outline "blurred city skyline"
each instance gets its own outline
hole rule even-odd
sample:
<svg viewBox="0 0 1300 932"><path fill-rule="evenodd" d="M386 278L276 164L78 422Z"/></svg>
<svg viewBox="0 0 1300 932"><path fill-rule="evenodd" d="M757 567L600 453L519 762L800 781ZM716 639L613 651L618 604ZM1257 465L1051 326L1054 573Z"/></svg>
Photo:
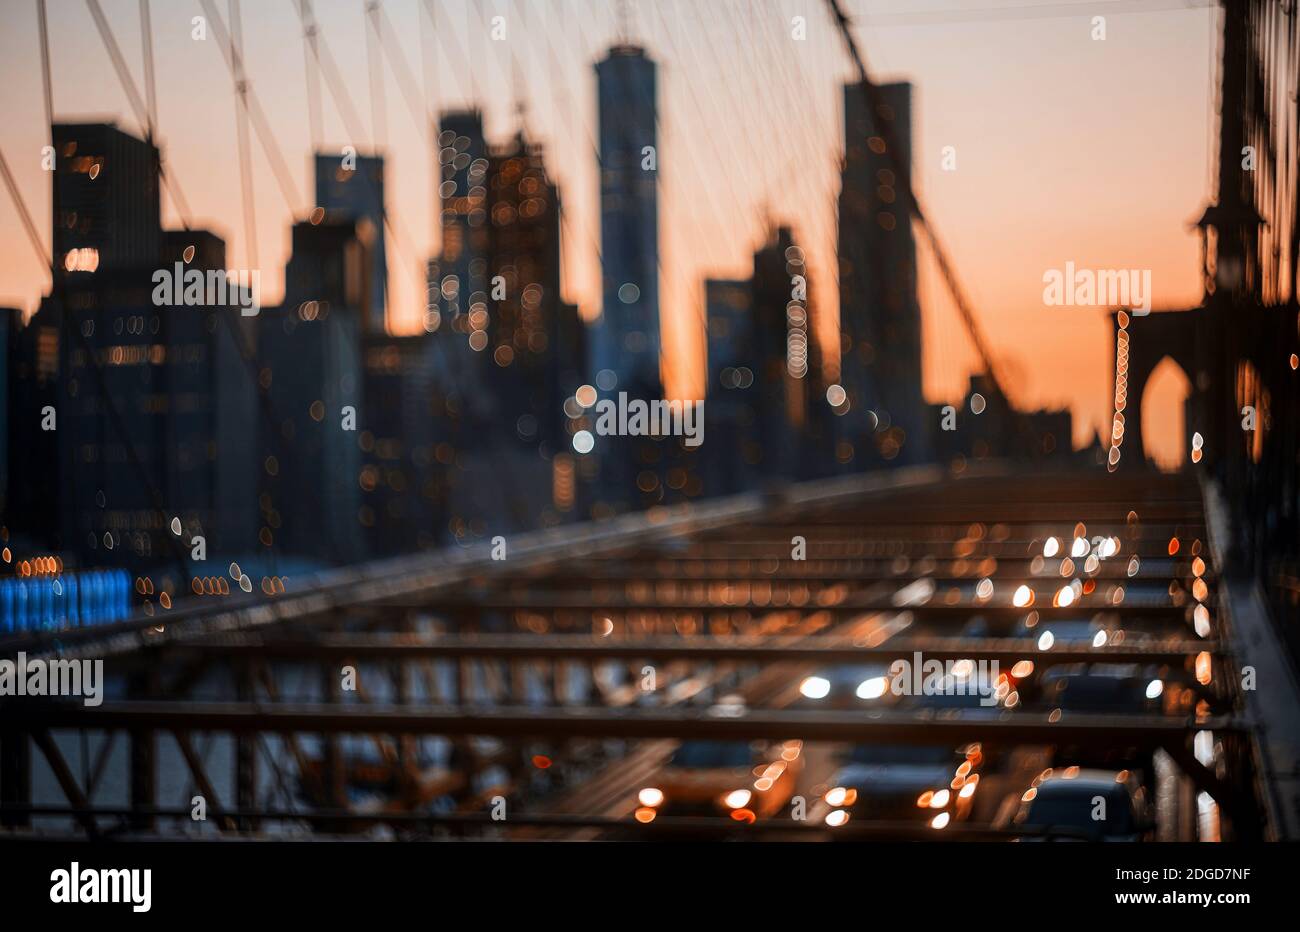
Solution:
<svg viewBox="0 0 1300 932"><path fill-rule="evenodd" d="M648 840L1257 842L1300 838L1300 717L1300 109L1300 23L1290 0L518 0L24 0L0 41L9 115L0 137L0 698L0 844L125 840ZM1225 893L1164 894L1164 901L1250 902L1242 867ZM1158 880L1116 869L1120 886Z"/></svg>
<svg viewBox="0 0 1300 932"><path fill-rule="evenodd" d="M367 54L380 55L362 3L317 2L314 13L365 131L353 140L322 76L321 151L381 151L387 159L386 203L398 236L390 237L388 325L396 333L420 328L425 260L440 250L429 125L415 119L466 105L481 107L489 140L502 143L523 126L542 145L565 206L563 293L590 321L601 309L594 63L621 38L643 45L659 66L661 307L667 390L679 398L703 394L703 279L741 275L772 224L789 224L807 255L821 343L833 353L836 336L835 207L843 149L841 95L851 69L822 2L790 0L760 7L749 3L451 2L385 2L385 43L396 43L422 87L400 84L384 59L382 93L374 95ZM848 4L874 74L914 83L914 175L1006 373L1012 400L1023 407L1068 404L1074 412L1076 446L1109 423L1110 327L1101 309L1044 307L1041 273L1064 266L1151 269L1156 308L1190 306L1200 302L1196 237L1189 226L1207 197L1216 9L1121 1L1112 3L1019 3L993 13L931 2ZM189 202L193 222L225 237L230 267L252 266L243 229L233 87L212 31L201 50L190 35L197 4L153 5L160 141L168 168ZM267 305L280 299L291 221L310 211L312 142L301 25L295 3L241 6L246 67L289 169L299 203L288 205L257 142L252 143L258 255ZM13 7L0 46L0 70L10 91L0 140L45 242L49 243L49 182L39 167L44 126L35 5ZM55 119L114 118L122 129L143 136L84 5L51 4L50 33ZM924 389L931 401L960 398L978 361L923 250L920 290L924 329ZM0 301L32 311L49 284L8 201L0 210ZM1177 380L1155 382L1145 411L1164 412L1145 434L1158 461L1178 457L1182 437ZM142 83L142 60L136 3L103 4L136 82ZM1105 42L1091 39L1091 17L1112 10ZM506 41L489 38L494 16L506 16ZM957 169L941 170L942 147L956 147ZM174 203L164 198L164 223L181 226ZM807 40L790 37L795 16L806 18Z"/></svg>

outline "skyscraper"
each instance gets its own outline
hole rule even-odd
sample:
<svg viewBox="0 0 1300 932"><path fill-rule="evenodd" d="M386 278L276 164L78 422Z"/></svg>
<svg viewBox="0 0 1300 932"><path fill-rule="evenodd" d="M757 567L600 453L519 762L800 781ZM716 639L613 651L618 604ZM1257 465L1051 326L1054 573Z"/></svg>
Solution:
<svg viewBox="0 0 1300 932"><path fill-rule="evenodd" d="M510 143L493 149L489 161L489 340L491 392L504 418L515 423L516 435L530 447L544 440L547 455L567 446L561 402L566 392L571 395L579 384L579 362L572 358L579 343L560 296L560 206L558 189L548 177L541 146L528 141L521 130Z"/></svg>
<svg viewBox="0 0 1300 932"><path fill-rule="evenodd" d="M359 480L361 476L364 386L362 363L363 308L369 296L367 242L358 236L358 227L366 221L329 215L293 226L292 253L285 274L285 300L282 307L264 309L258 320L261 379L270 409L280 423L263 425L260 509L264 521L260 533L263 546L273 551L326 562L351 562L362 558L364 541Z"/></svg>
<svg viewBox="0 0 1300 932"><path fill-rule="evenodd" d="M830 452L824 445L830 435L825 421L830 409L825 402L821 353L814 326L810 294L809 271L802 248L796 244L790 227L780 226L770 231L768 241L754 254L752 283L753 351L752 359L758 415L759 467L764 478L786 480L815 477Z"/></svg>
<svg viewBox="0 0 1300 932"><path fill-rule="evenodd" d="M596 66L597 80L601 210L601 243L603 270L602 315L595 328L593 368L596 386L606 392L613 389L605 372L614 373L617 389L648 398L662 395L659 367L660 346L657 191L656 66L639 46L615 45Z"/></svg>
<svg viewBox="0 0 1300 932"><path fill-rule="evenodd" d="M22 316L18 308L0 307L0 523L4 522L7 509L9 486L9 453L11 424L10 420L11 398L10 386L15 377L15 366Z"/></svg>
<svg viewBox="0 0 1300 932"><path fill-rule="evenodd" d="M59 431L42 430L46 410L57 410L60 389L59 366L61 335L61 318L48 298L25 326L12 333L16 343L9 353L8 394L9 484L4 517L10 529L26 533L36 543L53 546L59 542L60 527L59 514L61 480L68 470L60 462L58 450Z"/></svg>
<svg viewBox="0 0 1300 932"><path fill-rule="evenodd" d="M456 537L529 527L559 519L545 504L555 498L561 511L573 510L577 499L571 462L557 479L552 461L557 452L567 452L570 440L562 403L584 380L585 329L575 307L561 300L561 203L558 189L547 173L543 150L520 130L505 144L489 146L483 136L481 114L473 110L444 113L439 127L443 253L430 267L427 346L433 364L438 462L452 464L445 474L450 529ZM484 483L481 476L494 471L509 478L499 483ZM558 483L565 494L551 494Z"/></svg>
<svg viewBox="0 0 1300 932"><path fill-rule="evenodd" d="M119 130L115 125L102 123L82 124L54 124L51 131L56 155L53 191L53 254L56 276L71 273L155 267L162 251L159 188L159 152L153 145Z"/></svg>
<svg viewBox="0 0 1300 932"><path fill-rule="evenodd" d="M862 87L853 83L844 87L845 151L839 207L839 246L841 309L842 384L847 393L848 412L838 420L842 446L850 444L852 468L861 469L880 462L913 463L929 458L931 426L921 387L921 321L917 293L917 259L906 187L911 184L911 84L895 83L879 87L882 102L876 113L868 112ZM896 160L908 177L898 178L884 138L888 134L899 149Z"/></svg>
<svg viewBox="0 0 1300 932"><path fill-rule="evenodd" d="M438 211L441 218L442 255L429 263L425 328L432 336L427 345L440 396L444 399L445 420L438 435L458 452L478 439L468 425L482 412L483 398L484 352L488 347L487 264L488 235L487 200L487 149L479 110L444 112L438 131L439 150Z"/></svg>
<svg viewBox="0 0 1300 932"><path fill-rule="evenodd" d="M439 143L440 176L438 190L442 237L441 258L430 271L430 306L426 329L445 337L454 333L477 354L487 348L488 309L486 303L488 235L487 148L483 133L481 112L475 110L445 112L440 120Z"/></svg>
<svg viewBox="0 0 1300 932"><path fill-rule="evenodd" d="M385 332L387 270L385 245L384 160L382 156L355 156L355 166L341 155L317 153L314 161L316 185L316 205L338 215L346 215L358 220L367 220L366 227L358 227L364 235L373 236L373 246L369 251L374 267L371 271L365 325L366 332L380 334Z"/></svg>
<svg viewBox="0 0 1300 932"><path fill-rule="evenodd" d="M442 469L435 470L434 432L438 420L434 407L436 398L427 346L427 335L403 336L370 333L363 338L364 413L358 437L362 460L359 482L361 493L359 520L367 540L367 556L376 557L408 553L442 544L445 531L445 476Z"/></svg>
<svg viewBox="0 0 1300 932"><path fill-rule="evenodd" d="M165 469L167 501L202 503L195 526L207 533L209 553L242 556L256 549L256 432L250 428L258 415L255 373L243 354L256 346L256 318L243 315L237 306L170 307L159 310L169 318L160 329L166 336L168 400L155 402L168 416L169 463ZM164 231L164 267L180 263L204 271L226 268L225 242L207 230Z"/></svg>
<svg viewBox="0 0 1300 932"><path fill-rule="evenodd" d="M705 411L706 443L703 448L704 492L711 496L737 493L750 487L761 455L757 432L757 396L754 368L756 364L752 285L750 280L707 279L704 284L707 325L707 382Z"/></svg>
<svg viewBox="0 0 1300 932"><path fill-rule="evenodd" d="M755 340L754 364L759 413L759 438L762 450L761 470L766 477L789 476L797 449L791 441L802 414L796 381L807 375L807 337L806 284L802 257L795 246L788 226L771 230L768 241L753 256L752 298ZM801 282L805 297L796 300L795 293Z"/></svg>
<svg viewBox="0 0 1300 932"><path fill-rule="evenodd" d="M57 301L48 302L37 317L61 322L57 412L58 462L68 470L57 492L63 543L92 563L106 558L96 551L113 549L112 562L126 560L140 567L170 563L177 540L169 520L178 519L185 551L191 538L202 535L208 557L241 556L252 550L254 466L250 429L255 413L251 374L244 366L229 328L242 326L238 307L223 305L190 306L176 300L156 305L147 269L70 276ZM167 235L164 242L175 244L174 262L202 271L223 266L224 245L204 230ZM181 241L204 244L185 265Z"/></svg>
<svg viewBox="0 0 1300 932"><path fill-rule="evenodd" d="M53 183L55 286L32 321L25 341L24 434L41 452L23 455L24 483L44 490L21 507L36 527L60 529L62 546L93 563L112 547L114 562L127 561L141 568L169 562L193 537L202 535L208 555L242 553L250 546L253 451L248 428L254 414L252 384L229 328L244 326L230 296L158 291L158 276L179 267L201 272L224 268L225 243L207 231L166 232L161 229L157 148L106 124L56 124L52 129L58 155ZM48 409L58 427L45 429L43 412ZM184 539L178 544L172 521L178 521Z"/></svg>

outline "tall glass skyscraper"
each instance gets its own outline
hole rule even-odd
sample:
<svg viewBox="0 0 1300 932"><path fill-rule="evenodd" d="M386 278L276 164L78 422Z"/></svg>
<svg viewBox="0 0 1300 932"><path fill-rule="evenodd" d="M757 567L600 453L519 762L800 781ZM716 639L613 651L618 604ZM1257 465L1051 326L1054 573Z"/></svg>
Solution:
<svg viewBox="0 0 1300 932"><path fill-rule="evenodd" d="M640 397L659 397L662 392L659 370L659 294L657 196L656 66L641 47L623 44L612 47L605 59L596 64L601 198L601 242L603 269L602 316L594 329L592 365L594 382L602 391L623 390ZM606 369L616 377L616 385L612 384Z"/></svg>

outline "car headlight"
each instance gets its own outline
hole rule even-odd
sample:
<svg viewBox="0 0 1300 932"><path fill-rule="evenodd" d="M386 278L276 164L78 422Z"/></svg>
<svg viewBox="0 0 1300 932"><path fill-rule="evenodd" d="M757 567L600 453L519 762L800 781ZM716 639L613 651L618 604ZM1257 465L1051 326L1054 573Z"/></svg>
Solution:
<svg viewBox="0 0 1300 932"><path fill-rule="evenodd" d="M945 811L938 814L931 820L930 825L932 828L940 830L944 828L949 824L951 817L949 813Z"/></svg>
<svg viewBox="0 0 1300 932"><path fill-rule="evenodd" d="M824 795L824 799L827 804L836 808L853 805L856 801L858 791L854 788L834 787Z"/></svg>
<svg viewBox="0 0 1300 932"><path fill-rule="evenodd" d="M809 676L802 681L799 688L802 695L807 698L820 700L829 695L831 684L827 679L819 676Z"/></svg>
<svg viewBox="0 0 1300 932"><path fill-rule="evenodd" d="M1153 700L1158 698L1162 695L1164 688L1163 680L1157 678L1152 680L1147 686L1145 694L1148 699Z"/></svg>
<svg viewBox="0 0 1300 932"><path fill-rule="evenodd" d="M653 787L647 787L639 791L638 800L641 805L646 807L653 808L658 807L664 800L664 793L660 789Z"/></svg>
<svg viewBox="0 0 1300 932"><path fill-rule="evenodd" d="M724 798L724 802L730 809L740 809L746 806L750 802L752 795L751 790L742 788L733 791L727 794Z"/></svg>
<svg viewBox="0 0 1300 932"><path fill-rule="evenodd" d="M845 810L840 809L836 809L826 815L825 822L828 826L833 827L841 826L847 823L850 819L850 813Z"/></svg>
<svg viewBox="0 0 1300 932"><path fill-rule="evenodd" d="M942 809L949 803L951 796L949 789L940 789L934 793L929 801L929 808Z"/></svg>
<svg viewBox="0 0 1300 932"><path fill-rule="evenodd" d="M858 686L856 692L857 697L861 699L868 700L879 698L884 695L888 687L888 681L886 677L881 676L867 679L861 682Z"/></svg>

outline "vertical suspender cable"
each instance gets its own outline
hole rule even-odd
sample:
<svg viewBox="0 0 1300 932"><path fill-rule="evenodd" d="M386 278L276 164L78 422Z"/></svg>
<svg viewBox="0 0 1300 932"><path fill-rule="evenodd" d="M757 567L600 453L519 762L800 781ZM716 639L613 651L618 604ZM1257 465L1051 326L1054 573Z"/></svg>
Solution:
<svg viewBox="0 0 1300 932"><path fill-rule="evenodd" d="M152 144L158 121L155 74L149 0L140 0L141 37L144 66L147 122L150 142Z"/></svg>
<svg viewBox="0 0 1300 932"><path fill-rule="evenodd" d="M254 180L252 174L247 94L248 86L242 43L242 26L240 12L240 0L229 0L231 57L234 63L233 78L236 101L236 122L245 240L244 248L245 262L251 270L259 268L255 205Z"/></svg>

